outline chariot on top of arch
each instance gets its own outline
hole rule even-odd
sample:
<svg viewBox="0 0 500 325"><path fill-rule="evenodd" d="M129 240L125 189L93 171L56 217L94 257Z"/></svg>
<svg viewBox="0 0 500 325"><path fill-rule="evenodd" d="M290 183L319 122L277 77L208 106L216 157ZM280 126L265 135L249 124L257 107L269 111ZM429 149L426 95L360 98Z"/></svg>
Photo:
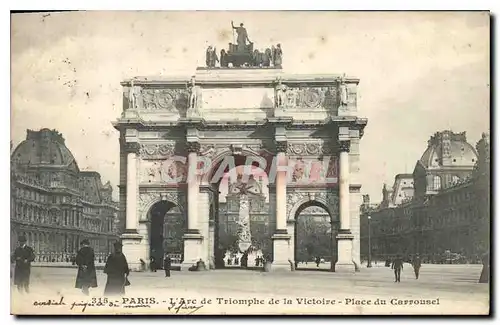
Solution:
<svg viewBox="0 0 500 325"><path fill-rule="evenodd" d="M209 68L214 68L218 67L223 68L242 67L265 68L274 68L281 69L283 53L281 44L276 44L261 50L254 48L254 43L250 41L247 31L243 23L236 27L232 21L231 23L231 28L233 32L233 42L229 44L228 49L222 49L219 57L218 55L216 47L210 45L206 51L206 66Z"/></svg>

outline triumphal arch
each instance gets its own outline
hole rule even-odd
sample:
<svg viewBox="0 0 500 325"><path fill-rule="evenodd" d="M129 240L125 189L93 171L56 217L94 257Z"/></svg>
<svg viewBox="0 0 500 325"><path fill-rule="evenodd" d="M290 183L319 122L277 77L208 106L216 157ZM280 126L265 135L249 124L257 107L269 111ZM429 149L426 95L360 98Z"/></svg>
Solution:
<svg viewBox="0 0 500 325"><path fill-rule="evenodd" d="M189 266L201 260L211 267L215 266L219 247L217 231L221 216L219 212L219 186L223 175L235 166L258 166L268 174L269 200L265 230L260 235L268 238L271 243L267 258L273 270L290 270L294 262L294 235L296 218L302 210L312 205L322 206L331 217L334 246L335 271L353 272L360 263L359 234L359 209L361 202L359 171L359 143L368 120L357 117L357 91L359 79L339 74L304 75L288 74L282 67L282 48L273 46L262 53L253 50L253 45L231 45L227 53L221 52L220 66L216 66L216 54L212 48L207 49L207 66L198 68L194 74L176 78L139 77L123 81L123 113L113 126L120 131L120 195L123 250L132 269L138 269L148 263L152 254L165 251L161 229L172 210L176 233L181 239L182 266ZM240 217L239 248L244 251L252 245L248 218ZM248 215L248 200L252 186L240 186L240 216Z"/></svg>

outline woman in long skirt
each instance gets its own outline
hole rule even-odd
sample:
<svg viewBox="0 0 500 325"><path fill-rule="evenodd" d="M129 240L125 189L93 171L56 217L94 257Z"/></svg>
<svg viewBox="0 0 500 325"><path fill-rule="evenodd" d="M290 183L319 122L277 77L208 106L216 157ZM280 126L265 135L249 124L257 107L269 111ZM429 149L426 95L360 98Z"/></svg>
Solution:
<svg viewBox="0 0 500 325"><path fill-rule="evenodd" d="M126 258L122 252L122 244L118 242L114 244L114 253L110 254L108 258L104 269L104 273L107 274L107 282L105 288L104 295L125 295L125 287L128 281L129 269L128 264Z"/></svg>

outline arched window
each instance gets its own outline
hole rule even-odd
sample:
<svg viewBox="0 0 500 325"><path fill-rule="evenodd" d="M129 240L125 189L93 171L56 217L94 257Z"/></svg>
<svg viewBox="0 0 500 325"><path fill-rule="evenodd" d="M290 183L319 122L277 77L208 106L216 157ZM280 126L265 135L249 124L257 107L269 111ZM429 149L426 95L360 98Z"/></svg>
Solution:
<svg viewBox="0 0 500 325"><path fill-rule="evenodd" d="M441 178L438 176L434 176L433 181L433 186L434 190L440 190L441 188Z"/></svg>

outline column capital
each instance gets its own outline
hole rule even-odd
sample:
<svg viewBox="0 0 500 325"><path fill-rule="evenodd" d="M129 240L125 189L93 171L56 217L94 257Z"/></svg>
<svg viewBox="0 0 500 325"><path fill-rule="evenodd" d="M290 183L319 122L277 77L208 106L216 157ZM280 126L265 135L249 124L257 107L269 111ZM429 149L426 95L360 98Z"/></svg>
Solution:
<svg viewBox="0 0 500 325"><path fill-rule="evenodd" d="M200 149L201 146L199 142L186 142L186 149L188 153L199 153Z"/></svg>
<svg viewBox="0 0 500 325"><path fill-rule="evenodd" d="M128 153L139 153L140 146L138 142L124 142L123 145L123 150Z"/></svg>
<svg viewBox="0 0 500 325"><path fill-rule="evenodd" d="M288 145L287 141L275 141L275 148L277 153L282 153L282 152L286 153L287 151L287 145Z"/></svg>
<svg viewBox="0 0 500 325"><path fill-rule="evenodd" d="M338 140L339 148L340 152L350 152L350 140Z"/></svg>

